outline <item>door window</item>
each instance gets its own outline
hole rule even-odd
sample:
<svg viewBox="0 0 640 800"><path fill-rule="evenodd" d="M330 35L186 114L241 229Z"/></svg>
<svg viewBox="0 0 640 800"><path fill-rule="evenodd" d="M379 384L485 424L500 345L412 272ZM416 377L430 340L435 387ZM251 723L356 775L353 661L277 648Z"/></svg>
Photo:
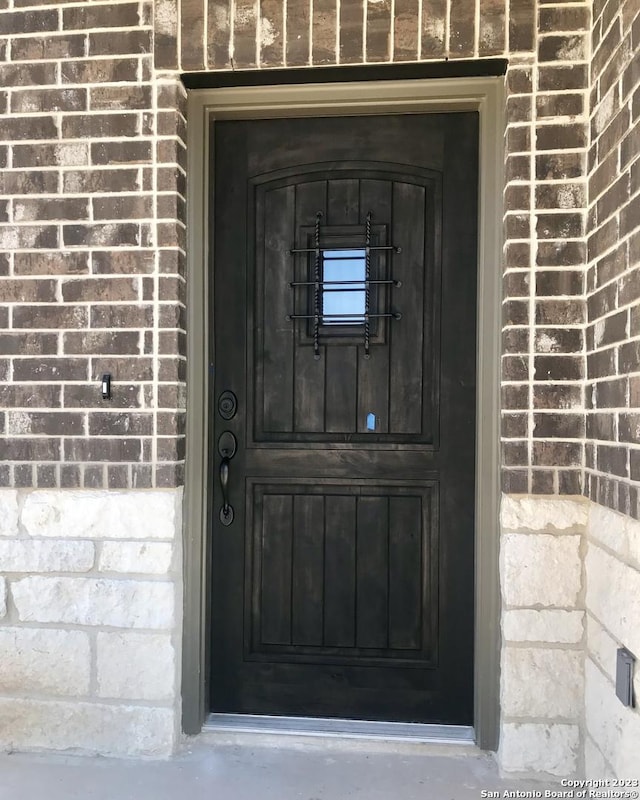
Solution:
<svg viewBox="0 0 640 800"><path fill-rule="evenodd" d="M365 249L350 248L342 250L324 250L322 254L322 325L362 325L365 320L366 298L366 256Z"/></svg>

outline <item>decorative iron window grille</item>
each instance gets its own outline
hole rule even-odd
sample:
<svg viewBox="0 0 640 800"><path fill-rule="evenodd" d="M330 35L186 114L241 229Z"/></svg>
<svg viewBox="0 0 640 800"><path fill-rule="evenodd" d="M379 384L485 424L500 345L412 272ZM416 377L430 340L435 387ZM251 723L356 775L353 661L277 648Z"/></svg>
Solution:
<svg viewBox="0 0 640 800"><path fill-rule="evenodd" d="M379 251L401 253L401 248L394 245L372 245L372 211L367 212L364 245L360 243L323 246L321 240L321 220L324 214L320 211L316 214L314 230L314 246L307 248L291 248L291 255L313 255L313 280L292 281L288 284L294 290L298 287L306 287L311 294L309 306L312 313L302 314L294 313L287 315L287 320L312 320L314 359L320 359L320 326L361 326L365 358L370 358L371 320L381 318L401 320L401 313L390 309L371 311L372 286L388 286L395 289L401 286L401 282L392 278L371 278L372 252Z"/></svg>

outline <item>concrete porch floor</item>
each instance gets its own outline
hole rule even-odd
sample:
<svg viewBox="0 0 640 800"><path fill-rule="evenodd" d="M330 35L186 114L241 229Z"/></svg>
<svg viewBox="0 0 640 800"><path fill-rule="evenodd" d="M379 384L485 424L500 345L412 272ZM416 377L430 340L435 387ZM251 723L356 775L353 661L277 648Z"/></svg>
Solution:
<svg viewBox="0 0 640 800"><path fill-rule="evenodd" d="M0 755L0 800L177 800L406 800L468 800L482 798L482 790L530 789L561 788L558 784L500 779L494 758L469 746L407 745L361 741L346 743L299 743L287 737L249 742L214 741L204 736L187 742L182 753L167 761L109 759L97 757L18 753Z"/></svg>

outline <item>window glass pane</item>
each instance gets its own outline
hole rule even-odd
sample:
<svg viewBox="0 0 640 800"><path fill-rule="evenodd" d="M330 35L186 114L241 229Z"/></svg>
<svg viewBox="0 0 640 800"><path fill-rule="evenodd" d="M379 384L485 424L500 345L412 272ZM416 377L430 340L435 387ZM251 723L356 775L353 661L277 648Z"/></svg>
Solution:
<svg viewBox="0 0 640 800"><path fill-rule="evenodd" d="M365 284L366 270L364 249L345 249L345 250L323 251L322 325L350 325L363 323L365 310Z"/></svg>

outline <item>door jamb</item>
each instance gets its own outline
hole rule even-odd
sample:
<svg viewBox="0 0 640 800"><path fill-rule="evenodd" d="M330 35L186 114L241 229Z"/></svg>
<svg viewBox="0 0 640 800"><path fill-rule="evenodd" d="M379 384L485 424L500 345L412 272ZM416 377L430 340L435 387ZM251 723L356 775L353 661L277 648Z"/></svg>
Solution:
<svg viewBox="0 0 640 800"><path fill-rule="evenodd" d="M182 727L186 734L199 734L208 711L208 641L209 557L207 527L207 485L210 396L208 377L211 373L208 321L212 273L209 269L211 247L209 205L209 122L216 119L236 119L468 111L480 112L479 169L476 493L475 578L476 582L474 678L475 682L474 725L478 747L494 751L498 744L500 659L500 599L498 569L499 537L499 404L500 370L504 87L504 79L487 77L253 87L231 87L190 91L188 100L187 369L186 467L183 528L184 556L184 604L182 670Z"/></svg>

